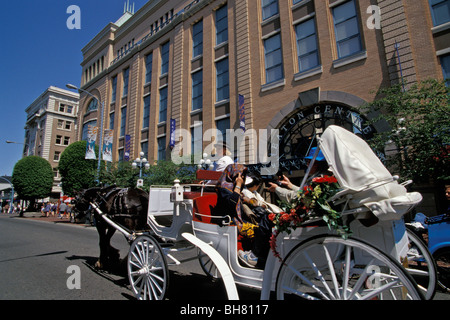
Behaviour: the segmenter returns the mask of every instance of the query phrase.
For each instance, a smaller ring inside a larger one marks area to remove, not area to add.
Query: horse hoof
[[[99,261],[97,261],[94,266],[96,269],[103,269],[103,266],[101,262]]]

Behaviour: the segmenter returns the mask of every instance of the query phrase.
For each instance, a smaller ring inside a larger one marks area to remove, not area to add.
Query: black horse
[[[115,186],[103,188],[96,187],[81,191],[76,195],[74,203],[76,211],[78,211],[78,218],[85,216],[91,210],[95,218],[95,223],[99,236],[100,256],[95,265],[95,268],[111,270],[118,266],[120,261],[120,257],[119,250],[111,246],[110,241],[116,230],[105,221],[96,210],[93,209],[90,203],[95,203],[103,213],[116,223],[126,228],[131,231],[144,230],[147,225],[147,216],[149,197],[147,193],[141,189],[129,188],[119,188]]]

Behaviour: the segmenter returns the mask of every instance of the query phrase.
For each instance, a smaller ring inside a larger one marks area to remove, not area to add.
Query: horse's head
[[[97,198],[99,189],[101,188],[93,188],[89,189],[85,189],[78,192],[76,194],[73,201],[74,207],[75,212],[76,210],[77,216],[77,217],[81,217],[85,216],[90,208],[90,202],[94,201]]]

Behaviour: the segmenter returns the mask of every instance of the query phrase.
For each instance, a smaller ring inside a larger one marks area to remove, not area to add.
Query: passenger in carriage
[[[245,265],[251,267],[263,267],[269,250],[269,241],[272,233],[273,223],[269,220],[268,215],[274,212],[281,212],[281,209],[274,205],[265,201],[265,200],[258,192],[258,190],[262,184],[263,181],[259,175],[251,172],[246,178],[245,183],[245,187],[242,191],[241,197],[242,201],[242,209],[246,216],[251,218],[250,222],[258,226],[255,230],[255,235],[252,244],[251,250],[247,251],[239,250],[238,255],[239,260]]]
[[[234,163],[233,159],[229,156],[231,156],[231,152],[228,146],[225,142],[221,141],[220,141],[214,145],[216,149],[217,155],[219,157],[220,157],[215,164],[215,171],[221,171],[223,172],[227,166]]]
[[[279,197],[282,202],[290,203],[293,200],[297,198],[300,187],[295,185],[283,174],[283,178],[279,181],[283,187],[281,187],[273,183],[269,182],[269,191],[275,193]],[[312,167],[307,181],[311,181],[313,178],[321,176],[326,173],[328,169],[328,165],[321,150],[319,153],[315,160],[313,167]],[[309,155],[304,158],[308,160],[308,164],[312,160],[317,148],[311,148]]]

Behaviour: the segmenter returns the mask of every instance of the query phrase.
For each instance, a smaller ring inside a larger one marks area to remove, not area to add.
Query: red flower
[[[268,217],[270,221],[274,221],[276,217],[276,214],[272,213],[271,212],[268,216]]]
[[[329,183],[329,184],[333,183],[337,183],[337,179],[333,176],[324,176],[322,177],[317,177],[312,179],[312,182],[317,183]]]

